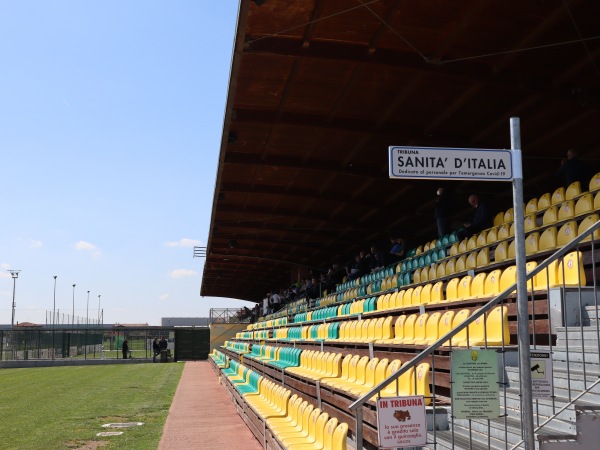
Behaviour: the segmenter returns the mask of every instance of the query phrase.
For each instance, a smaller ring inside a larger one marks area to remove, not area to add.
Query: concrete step
[[[557,327],[557,347],[567,348],[571,348],[571,346],[583,347],[586,349],[597,349],[599,344],[599,337],[597,327],[587,326],[582,327],[569,327],[566,329],[563,327]]]

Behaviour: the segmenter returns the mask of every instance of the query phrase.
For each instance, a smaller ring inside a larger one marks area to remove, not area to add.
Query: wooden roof
[[[556,188],[558,181],[552,177],[567,149],[574,146],[582,158],[596,168],[599,149],[600,40],[599,1],[526,0],[484,1],[453,0],[435,1],[411,0],[268,0],[260,2],[241,0],[201,294],[258,301],[271,289],[290,284],[292,268],[300,266],[325,268],[333,262],[343,263],[373,241],[387,245],[389,233],[397,231],[415,245],[437,237],[433,209],[438,182],[388,179],[388,145],[495,148],[510,148],[509,117],[521,118],[525,192],[526,199]],[[479,191],[499,211],[512,205],[511,183],[478,183],[466,181],[449,183],[455,192],[458,218],[468,214],[467,194]]]

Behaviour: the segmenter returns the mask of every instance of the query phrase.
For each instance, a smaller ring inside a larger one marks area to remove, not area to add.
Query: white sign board
[[[377,411],[379,446],[381,448],[400,448],[426,445],[427,437],[427,431],[425,409],[425,402],[422,396],[413,396],[409,397],[389,397],[377,399]]]
[[[389,146],[389,177],[403,179],[467,180],[506,181],[512,181],[513,175],[512,155],[510,150],[480,149],[416,147]]]
[[[550,352],[544,352],[533,350],[530,355],[531,357],[532,398],[551,398],[553,394],[552,389],[553,374],[552,357]]]

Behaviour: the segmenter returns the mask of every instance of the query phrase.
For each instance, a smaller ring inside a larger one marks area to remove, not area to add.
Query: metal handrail
[[[573,404],[583,396],[587,393],[591,391],[594,387],[600,383],[600,378],[593,383],[593,384],[583,391],[576,397],[574,398],[562,408],[533,430],[536,432],[540,430],[556,418],[560,414]],[[518,442],[512,446],[510,450],[514,450],[518,448],[524,441],[523,439]]]
[[[506,299],[517,287],[518,281],[476,311],[468,318],[457,327],[447,333],[409,361],[401,366],[399,370],[375,386],[356,401],[349,405],[350,410],[355,411],[357,424],[356,431],[357,443],[362,441],[362,407],[373,395],[377,394],[388,385],[413,368],[449,340],[499,303]],[[572,241],[551,255],[533,270],[527,274],[526,281],[528,281],[536,275],[545,269],[552,263],[580,244],[585,239],[596,231],[600,226],[600,220]]]

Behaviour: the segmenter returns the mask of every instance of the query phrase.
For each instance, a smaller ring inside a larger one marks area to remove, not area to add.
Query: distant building
[[[198,326],[207,327],[210,323],[210,319],[207,317],[198,318],[190,317],[169,317],[165,318],[161,318],[161,326],[166,327],[187,327]]]

